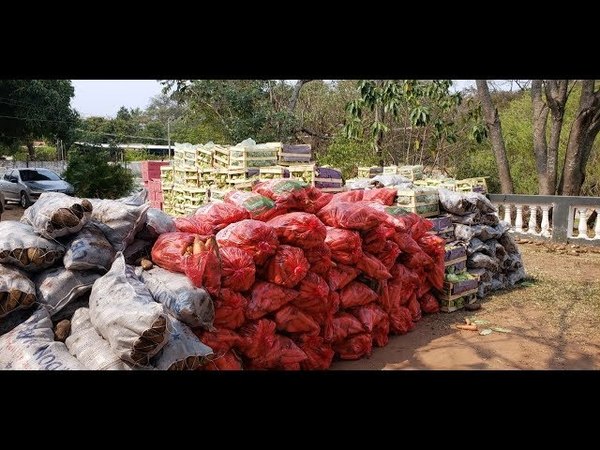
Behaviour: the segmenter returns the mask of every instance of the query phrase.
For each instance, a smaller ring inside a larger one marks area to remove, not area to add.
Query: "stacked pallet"
[[[169,162],[157,161],[141,161],[141,171],[143,183],[149,194],[149,200],[152,208],[162,209],[164,200],[161,182],[161,172],[163,167],[168,167]]]

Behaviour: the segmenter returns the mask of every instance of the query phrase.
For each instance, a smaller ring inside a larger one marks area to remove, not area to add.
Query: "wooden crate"
[[[358,173],[357,178],[372,178],[377,175],[379,175],[383,173],[383,168],[378,166],[374,166],[370,167],[358,167]]]
[[[174,181],[174,170],[173,166],[161,166],[160,169],[160,178],[164,185],[166,183],[171,183],[171,185]]]
[[[209,191],[209,201],[212,202],[220,202],[224,201],[224,199],[227,193],[228,193],[234,190],[233,189],[229,189],[211,188]]]
[[[394,175],[398,174],[398,166],[396,165],[393,165],[389,166],[384,166],[383,169],[383,175]]]
[[[283,145],[278,154],[279,159],[278,162],[279,165],[286,165],[302,163],[306,164],[311,162],[312,157],[312,153],[310,144],[299,144],[297,145]]]
[[[453,312],[464,308],[465,305],[470,304],[476,301],[476,296],[478,289],[475,289],[460,296],[456,296],[452,298],[441,297],[441,294],[438,294],[438,298],[440,303],[440,310],[444,312]]]
[[[274,179],[288,178],[290,174],[289,171],[286,167],[280,166],[273,166],[271,167],[261,167],[259,170],[259,180],[264,181]]]
[[[467,256],[463,256],[452,260],[445,261],[445,267],[448,267],[464,261],[466,262],[467,260]]]
[[[433,189],[425,191],[406,190],[398,189],[396,205],[406,210],[417,214],[423,217],[431,217],[440,215],[439,202],[439,195],[437,191]]]
[[[488,190],[486,179],[487,177],[476,177],[472,178],[465,179],[456,181],[456,190],[462,192],[476,192],[486,194]]]
[[[277,165],[279,148],[269,144],[258,144],[252,147],[247,147],[235,146],[229,148],[229,160],[228,169],[237,169],[241,168],[245,169],[251,167],[264,167]]]
[[[423,179],[423,165],[414,165],[412,166],[402,166],[398,168],[398,174],[412,181],[419,180]]]
[[[217,147],[214,149],[213,160],[214,166],[218,168],[225,169],[229,169],[230,157],[230,151],[229,147]]]
[[[288,166],[289,173],[291,179],[299,179],[310,185],[314,185],[315,177],[315,171],[316,165],[312,164],[300,165],[297,164]]]

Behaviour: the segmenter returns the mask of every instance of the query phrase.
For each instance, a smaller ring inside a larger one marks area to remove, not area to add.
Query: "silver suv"
[[[36,201],[43,192],[61,192],[70,195],[74,195],[74,187],[70,184],[62,179],[59,175],[52,171],[44,168],[24,168],[8,170],[0,181],[0,191],[4,194],[5,202],[17,202],[24,208],[26,208]]]

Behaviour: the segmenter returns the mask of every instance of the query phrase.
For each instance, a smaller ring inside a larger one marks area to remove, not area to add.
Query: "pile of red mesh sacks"
[[[438,312],[437,300],[429,293],[433,286],[441,289],[444,278],[444,240],[428,233],[432,223],[414,214],[406,214],[393,206],[393,189],[379,189],[375,191],[351,191],[333,195],[324,193],[299,181],[285,179],[268,181],[255,186],[253,192],[228,195],[225,202],[213,203],[199,209],[193,216],[176,220],[178,232],[160,235],[152,251],[153,262],[164,268],[184,273],[198,286],[204,286],[213,296],[216,314],[213,331],[198,330],[198,337],[218,355],[204,370],[245,369],[267,369],[294,370],[327,369],[336,355],[339,359],[357,359],[371,354],[372,346],[387,345],[389,334],[403,334],[413,329],[421,314]]]

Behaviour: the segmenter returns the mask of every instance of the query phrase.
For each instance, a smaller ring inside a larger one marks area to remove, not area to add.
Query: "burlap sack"
[[[94,271],[76,271],[68,270],[63,267],[58,267],[47,270],[37,275],[34,280],[38,302],[47,308],[52,317],[73,301],[83,295],[92,288],[95,281],[102,276]]]
[[[90,297],[90,318],[92,323],[101,336],[108,341],[113,351],[122,359],[139,366],[144,366],[148,364],[150,358],[160,351],[166,343],[168,337],[166,309],[162,304],[155,301],[145,284],[136,277],[133,267],[126,265],[123,254],[119,252],[109,272],[100,278],[94,283]]]
[[[2,221],[0,224],[0,263],[9,264],[22,268],[29,272],[38,272],[54,265],[61,260],[65,252],[65,248],[59,243],[55,241],[47,239],[35,233],[30,225],[14,221]]]
[[[92,223],[88,223],[66,246],[66,252],[63,261],[65,268],[72,270],[98,270],[105,272],[109,270],[116,254],[115,249],[106,238],[98,226]]]
[[[104,339],[100,335],[93,326],[91,322],[88,308],[79,308],[74,314],[71,320],[71,335],[66,339],[65,343],[71,355],[75,356],[80,363],[84,365],[86,369],[95,370],[131,370],[131,365],[120,359],[112,350],[109,343]]]
[[[6,265],[0,264],[0,318],[3,318],[13,311],[30,307],[36,302],[36,292],[34,283],[29,279],[25,273],[18,269]]]
[[[183,322],[171,317],[169,318],[172,328],[167,343],[151,362],[158,370],[195,370],[206,363],[208,359],[213,353],[212,349],[201,342],[197,336]]]
[[[20,222],[31,224],[35,232],[49,239],[57,238],[63,236],[67,236],[78,232],[89,221],[91,214],[92,206],[89,200],[76,198],[62,193],[52,192],[46,192],[41,194],[39,198],[33,205],[26,209]]]
[[[30,318],[9,332],[0,337],[0,369],[35,370],[82,370],[86,368],[70,354],[64,343],[55,341],[52,325],[48,311],[44,307],[39,307]]]

